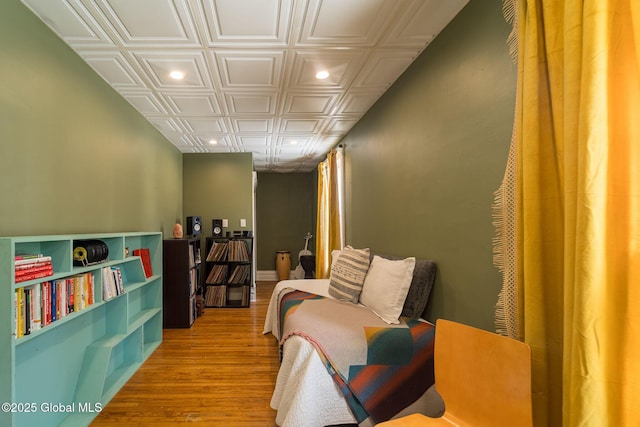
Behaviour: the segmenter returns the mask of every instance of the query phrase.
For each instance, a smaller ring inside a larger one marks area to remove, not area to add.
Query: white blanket
[[[315,348],[311,343],[299,336],[293,336],[285,341],[282,361],[273,395],[271,401],[271,407],[277,411],[276,424],[282,427],[321,427],[333,424],[340,424],[357,423],[350,410],[341,392],[337,387],[333,379],[328,373]]]
[[[277,411],[276,424],[282,427],[321,427],[333,424],[357,423],[340,391],[321,360],[313,344],[298,336],[293,336],[285,341],[282,360],[270,406]],[[329,279],[316,279],[314,280],[287,280],[279,282],[274,289],[265,319],[264,334],[271,332],[280,341],[279,332],[278,305],[280,293],[287,289],[295,289],[328,297]]]
[[[273,291],[267,311],[264,325],[263,334],[272,333],[280,341],[279,320],[279,312],[278,307],[281,291],[288,289],[295,289],[310,293],[327,297],[330,297],[328,292],[329,284],[329,279],[315,279],[311,280],[286,280],[278,282]]]
[[[326,369],[313,344],[302,337],[293,335],[284,342],[283,356],[270,406],[277,411],[276,424],[281,427],[320,427],[336,424],[356,424],[357,420],[352,414],[343,395]],[[290,289],[295,289],[331,298],[328,293],[329,279],[314,279],[312,280],[287,280],[279,282],[274,289],[266,315],[263,334],[271,333],[280,341],[278,305],[281,292]],[[398,414],[394,418],[417,412],[429,414],[429,391],[422,398]],[[360,427],[372,427],[373,423],[368,419],[359,424]]]

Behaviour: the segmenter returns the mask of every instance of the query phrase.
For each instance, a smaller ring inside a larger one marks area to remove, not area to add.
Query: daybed
[[[343,424],[367,426],[413,412],[435,413],[429,398],[434,392],[429,390],[434,382],[433,363],[434,326],[422,319],[435,278],[436,266],[431,260],[409,258],[401,259],[383,255],[374,256],[367,251],[347,247],[342,252],[334,251],[330,279],[300,280],[283,280],[274,287],[265,321],[264,333],[272,333],[281,345],[281,363],[271,405],[277,412],[276,423],[282,427],[319,427]]]

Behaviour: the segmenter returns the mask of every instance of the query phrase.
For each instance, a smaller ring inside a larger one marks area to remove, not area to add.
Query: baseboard
[[[277,271],[273,270],[260,270],[256,271],[256,281],[276,281],[280,280],[278,278]],[[294,272],[290,270],[289,279],[293,279],[294,277]]]

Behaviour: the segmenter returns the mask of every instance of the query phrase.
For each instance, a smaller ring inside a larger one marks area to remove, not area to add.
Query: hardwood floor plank
[[[96,427],[105,426],[148,426],[159,427],[180,425],[240,427],[275,426],[275,412],[269,405],[279,367],[277,342],[272,335],[263,335],[262,331],[267,307],[275,282],[257,282],[257,300],[248,308],[215,309],[207,308],[190,329],[164,329],[163,342],[158,348],[101,412],[91,425]]]

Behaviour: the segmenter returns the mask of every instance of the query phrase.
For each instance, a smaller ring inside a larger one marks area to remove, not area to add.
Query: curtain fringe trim
[[[517,277],[516,212],[516,183],[517,177],[516,134],[517,102],[507,163],[503,179],[498,189],[494,194],[492,209],[493,224],[495,232],[493,242],[493,262],[502,275],[502,286],[495,306],[494,325],[497,333],[517,339],[521,339],[520,334],[519,303]],[[518,0],[503,0],[503,14],[506,21],[512,25],[512,30],[506,41],[512,61],[517,64],[518,54]]]
[[[517,63],[518,53],[518,35],[519,27],[517,11],[518,0],[503,0],[503,15],[505,19],[512,27],[511,31],[507,38],[506,42],[509,49],[509,54],[514,62]]]

